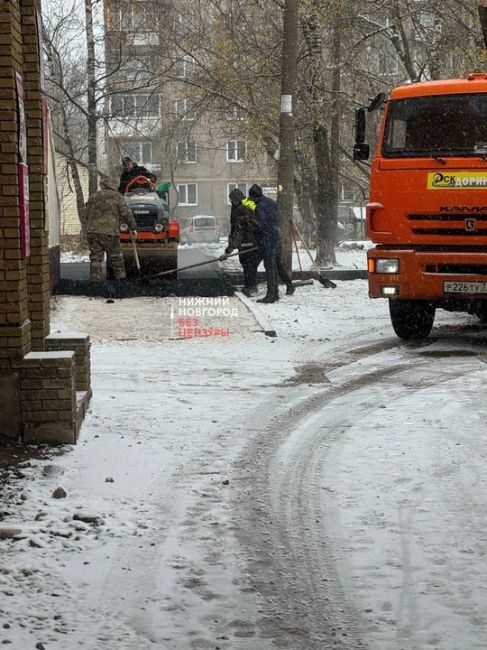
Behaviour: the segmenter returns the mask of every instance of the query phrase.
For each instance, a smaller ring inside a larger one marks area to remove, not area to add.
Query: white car
[[[220,237],[216,216],[208,215],[196,215],[191,217],[183,219],[181,225],[181,243],[185,243],[189,244],[196,243],[219,243]]]

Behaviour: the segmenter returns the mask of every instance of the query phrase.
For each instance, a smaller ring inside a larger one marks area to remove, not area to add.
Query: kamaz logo
[[[477,220],[473,218],[468,218],[464,220],[465,228],[466,232],[471,232],[476,231],[477,227]]]

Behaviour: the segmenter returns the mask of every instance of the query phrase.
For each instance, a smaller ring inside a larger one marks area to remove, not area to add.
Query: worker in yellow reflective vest
[[[250,199],[246,198],[242,192],[236,187],[229,194],[229,199],[231,204],[230,225],[230,232],[228,241],[228,245],[222,258],[229,254],[234,247],[233,242],[241,240],[238,234],[242,227],[238,209],[240,206],[244,206],[254,212],[256,207],[256,203]],[[258,280],[257,269],[261,260],[260,250],[254,251],[239,255],[239,260],[242,266],[244,277],[244,286],[241,291],[248,296],[257,294],[258,290],[257,288]],[[238,247],[240,252],[245,249],[245,243]]]

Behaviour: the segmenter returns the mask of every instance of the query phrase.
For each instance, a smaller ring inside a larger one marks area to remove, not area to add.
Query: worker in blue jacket
[[[270,303],[276,302],[279,298],[278,283],[278,274],[286,285],[288,295],[294,293],[294,285],[280,262],[279,255],[279,240],[278,223],[279,215],[277,203],[268,197],[264,196],[262,189],[259,185],[255,184],[249,189],[249,198],[256,203],[255,215],[259,227],[261,254],[266,272],[267,288],[266,295],[257,302]]]

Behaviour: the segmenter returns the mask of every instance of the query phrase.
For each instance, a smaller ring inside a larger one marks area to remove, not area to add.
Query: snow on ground
[[[327,290],[318,283],[297,288],[295,295],[261,308],[277,327],[277,339],[265,338],[244,306],[232,297],[224,306],[206,303],[194,326],[193,306],[177,298],[115,301],[74,297],[55,298],[51,330],[86,330],[92,335],[93,398],[77,446],[43,452],[3,475],[0,527],[21,529],[15,539],[0,540],[0,641],[16,650],[45,646],[46,650],[205,650],[270,650],[276,647],[311,650],[326,648],[323,629],[336,622],[322,614],[333,600],[337,621],[344,611],[354,611],[349,646],[343,636],[338,647],[383,650],[450,650],[484,648],[487,631],[485,615],[485,505],[487,498],[485,415],[481,396],[485,382],[485,335],[473,317],[439,312],[431,341],[417,345],[401,345],[390,328],[386,302],[368,300],[366,282],[357,280]],[[299,588],[310,566],[317,576],[313,593]],[[221,334],[185,337],[184,329],[199,327]],[[67,491],[66,499],[51,497],[57,486]],[[318,575],[327,562],[334,568],[325,578]],[[285,553],[295,547],[293,562]],[[353,644],[358,634],[364,645]]]
[[[336,250],[337,263],[334,268],[342,270],[353,269],[360,269],[365,270],[367,265],[366,260],[366,252],[372,245],[371,241],[365,240],[363,241],[345,241],[340,243]],[[198,248],[204,251],[211,257],[218,257],[222,255],[227,245],[227,239],[222,238],[219,244],[199,244],[189,246],[185,244],[180,246],[181,250],[188,251]],[[298,254],[293,248],[292,266],[293,270],[297,271],[301,269],[306,271],[312,269],[312,264],[308,254],[300,244],[298,247]],[[89,258],[88,253],[74,253],[71,251],[63,251],[61,254],[61,262],[65,263],[82,262],[88,262]],[[224,268],[228,270],[242,270],[237,256],[224,261]],[[314,259],[316,255],[316,249],[310,251]],[[262,263],[259,270],[264,270]]]

